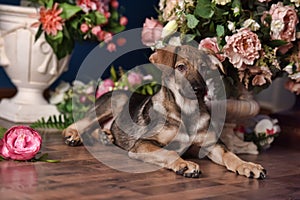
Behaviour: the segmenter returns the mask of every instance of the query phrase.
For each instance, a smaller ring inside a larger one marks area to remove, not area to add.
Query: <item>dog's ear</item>
[[[161,71],[165,72],[169,72],[173,70],[174,65],[176,61],[176,47],[174,46],[168,46],[166,47],[161,49],[157,49],[149,58],[150,62],[156,65]]]
[[[201,48],[200,50],[204,51],[208,56],[210,60],[212,63],[213,64],[209,67],[213,70],[220,69],[222,72],[223,73],[225,74],[225,72],[222,64],[220,60],[219,60],[214,52],[210,50],[205,48]]]

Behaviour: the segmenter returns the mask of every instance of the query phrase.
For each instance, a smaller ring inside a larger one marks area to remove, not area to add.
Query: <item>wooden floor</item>
[[[300,150],[298,149],[283,147],[278,144],[274,144],[270,149],[257,156],[249,155],[240,156],[247,160],[261,163],[268,170],[268,177],[264,180],[249,179],[230,172],[226,171],[224,167],[214,164],[205,158],[201,160],[189,159],[199,163],[203,174],[200,178],[196,179],[185,178],[165,169],[159,169],[155,171],[146,173],[132,173],[120,171],[109,167],[99,161],[88,152],[85,146],[75,147],[69,147],[64,144],[59,132],[49,132],[43,131],[41,133],[43,141],[42,153],[49,153],[49,159],[57,159],[62,162],[56,163],[34,162],[36,163],[7,161],[0,162],[0,199],[6,200],[21,199],[53,200],[54,199],[128,199],[132,200],[147,199],[157,199],[161,200],[168,199],[219,199],[224,200],[228,199],[232,200],[255,199],[270,199],[275,200],[280,199],[289,200],[300,199]],[[141,166],[138,162],[137,165],[128,164],[127,169],[136,168],[137,170]],[[111,156],[109,159],[116,162],[120,161],[118,157]],[[104,156],[107,152],[101,151]],[[128,163],[122,163],[125,167]]]

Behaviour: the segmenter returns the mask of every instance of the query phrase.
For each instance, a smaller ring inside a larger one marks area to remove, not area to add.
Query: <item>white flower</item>
[[[64,93],[54,93],[52,94],[51,95],[51,96],[49,100],[49,103],[54,105],[60,103],[64,100]]]
[[[294,3],[295,3],[295,6],[298,7],[300,6],[300,0],[289,0]]]
[[[290,64],[286,66],[283,70],[287,72],[288,74],[292,74],[293,72],[293,66]]]
[[[181,42],[180,36],[176,37],[171,37],[169,41],[169,45],[176,46],[181,46],[182,45]]]
[[[235,7],[233,10],[234,15],[235,17],[239,15],[240,13],[240,8],[239,7]]]
[[[55,92],[58,93],[63,93],[69,90],[71,86],[70,85],[69,83],[63,81],[55,88]]]
[[[280,38],[280,35],[285,26],[284,22],[281,20],[272,20],[271,25],[271,31],[273,34],[275,39],[276,38]]]
[[[230,31],[235,32],[235,23],[230,21],[226,21],[228,22],[228,28]]]
[[[257,135],[263,133],[265,133],[267,135],[273,135],[280,132],[280,128],[277,124],[278,121],[275,119],[276,120],[269,119],[265,118],[267,119],[263,119],[258,122],[255,127],[254,130],[256,134]]]
[[[289,75],[290,78],[294,80],[296,80],[300,79],[300,72],[297,72],[297,73]]]
[[[163,28],[161,37],[164,38],[173,34],[177,31],[178,25],[176,21],[177,20],[172,20],[168,22]]]
[[[221,5],[225,5],[230,2],[232,1],[230,0],[212,0],[213,3]]]
[[[244,28],[249,28],[253,31],[257,31],[260,27],[260,26],[255,20],[251,19],[247,19],[246,22],[245,20],[242,26]]]
[[[146,80],[144,81],[149,80],[153,80],[153,76],[149,74],[145,76],[143,76],[143,80]]]

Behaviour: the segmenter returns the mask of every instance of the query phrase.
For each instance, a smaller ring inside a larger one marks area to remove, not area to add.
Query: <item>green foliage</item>
[[[0,126],[0,139],[3,138],[4,135],[7,130],[6,128]]]
[[[56,115],[50,116],[47,120],[44,118],[42,118],[31,124],[30,127],[35,128],[51,129],[55,129],[62,130],[69,126],[70,125],[74,122],[73,117],[68,114],[62,113],[64,114],[62,114],[58,116],[54,116]]]
[[[60,6],[61,9],[62,7],[63,11],[60,16],[64,19],[67,20],[74,16],[77,13],[81,11],[81,8],[75,5],[74,5],[67,3],[61,3]]]
[[[198,3],[195,10],[194,14],[197,16],[201,17],[205,19],[210,19],[214,14],[214,10],[213,6],[211,2],[211,0],[198,0]]]

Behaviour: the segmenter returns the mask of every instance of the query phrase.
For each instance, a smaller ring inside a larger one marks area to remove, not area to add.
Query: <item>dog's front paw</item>
[[[242,175],[243,175],[249,178],[265,179],[266,177],[267,172],[266,171],[260,164],[256,164],[251,162],[244,162],[244,163],[238,166],[236,170],[236,173]]]
[[[182,175],[182,176],[190,178],[199,178],[199,177],[201,173],[199,165],[193,162],[182,160],[178,160],[180,161],[175,161],[174,165],[172,169],[176,172],[176,174]]]
[[[63,130],[62,134],[65,140],[65,143],[70,146],[78,146],[82,144],[82,141],[77,130],[72,128],[65,128],[67,129]]]

